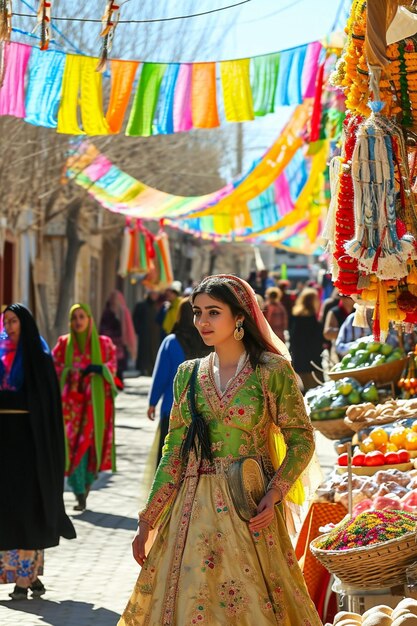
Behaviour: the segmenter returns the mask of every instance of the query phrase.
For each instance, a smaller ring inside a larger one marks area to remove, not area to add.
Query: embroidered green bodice
[[[306,413],[303,398],[298,388],[293,369],[286,359],[271,353],[265,353],[262,364],[254,370],[248,361],[236,377],[232,379],[223,394],[219,392],[214,381],[210,356],[201,360],[196,387],[196,404],[198,412],[202,414],[208,424],[215,465],[224,465],[240,457],[253,456],[261,457],[270,482],[268,487],[277,487],[284,497],[311,459],[314,449],[313,429]],[[174,383],[174,404],[171,412],[169,432],[165,441],[163,456],[156,472],[150,495],[144,510],[140,514],[140,520],[146,520],[153,528],[172,503],[184,477],[186,468],[180,454],[181,445],[191,421],[191,416],[188,398],[189,381],[195,361],[187,361],[180,365]],[[286,455],[275,474],[268,451],[268,436],[274,425],[282,432],[287,448]]]

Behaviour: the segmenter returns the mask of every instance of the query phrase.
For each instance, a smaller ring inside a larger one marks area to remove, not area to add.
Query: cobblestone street
[[[45,551],[45,573],[42,579],[47,589],[44,599],[21,601],[11,601],[7,595],[13,590],[13,585],[0,585],[0,626],[115,626],[132,590],[139,569],[131,555],[130,543],[137,523],[137,513],[140,505],[141,481],[148,451],[152,442],[156,424],[146,418],[147,396],[150,378],[127,378],[125,391],[117,398],[116,434],[118,471],[114,475],[102,474],[94,486],[88,500],[88,510],[82,513],[73,513],[74,498],[71,492],[64,493],[66,506],[76,526],[77,539],[72,541],[62,540],[61,546]],[[317,438],[319,457],[324,470],[332,465],[335,455],[332,444],[318,433]]]

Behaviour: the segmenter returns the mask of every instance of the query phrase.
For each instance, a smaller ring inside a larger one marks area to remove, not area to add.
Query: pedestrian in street
[[[60,382],[68,452],[67,467],[68,482],[76,497],[77,503],[73,510],[81,511],[85,510],[88,493],[99,471],[115,470],[114,419],[114,400],[116,393],[114,378],[116,371],[116,349],[111,339],[106,336],[98,335],[90,308],[87,304],[78,303],[72,306],[69,313],[70,333],[59,337],[57,343],[52,352],[56,369]]]
[[[324,338],[332,343],[332,347],[334,348],[334,344],[336,340],[341,326],[346,319],[353,311],[354,303],[351,297],[339,294],[337,302],[334,306],[329,309],[324,320],[324,327],[323,334]],[[336,355],[335,361],[339,360]]]
[[[319,376],[318,370],[311,364],[312,362],[321,368],[321,355],[323,347],[323,326],[318,320],[318,316],[320,305],[320,301],[318,293],[316,289],[307,287],[303,289],[297,298],[293,308],[289,329],[290,345],[290,349],[293,361],[293,365],[296,372],[300,377],[305,391],[318,385],[312,374],[313,371]]]
[[[209,276],[198,285],[191,296],[196,326],[207,346],[214,347],[215,352],[201,360],[187,361],[180,365],[174,384],[174,402],[164,451],[147,504],[140,514],[138,530],[133,542],[133,553],[142,570],[119,626],[180,626],[196,623],[218,626],[234,623],[244,626],[263,625],[320,626],[321,622],[310,599],[283,519],[287,501],[302,501],[299,476],[306,469],[314,449],[314,436],[291,364],[282,355],[289,355],[285,345],[275,336],[259,308],[250,284],[232,275]],[[267,487],[256,506],[248,508],[241,492],[252,484],[249,474],[244,474],[250,484],[238,480],[247,465],[260,480],[264,471]],[[159,532],[150,551],[145,547],[154,530]]]
[[[123,381],[124,373],[127,369],[129,356],[136,361],[137,347],[137,340],[131,314],[123,295],[118,289],[111,292],[107,301],[100,321],[99,330],[100,334],[110,337],[116,347],[117,355],[117,384],[120,389],[123,389]]]
[[[160,308],[159,299],[159,293],[155,290],[149,290],[144,300],[136,303],[133,313],[133,322],[137,338],[137,351],[136,368],[141,376],[151,376],[155,363],[158,351],[161,341],[161,328],[157,321],[157,316]]]
[[[177,313],[181,300],[182,288],[182,284],[179,280],[174,280],[166,290],[166,296],[167,304],[163,318],[162,324],[162,328],[165,334],[166,335],[170,334],[175,323],[177,317]]]
[[[267,320],[275,334],[284,342],[286,342],[285,333],[288,329],[288,317],[286,309],[281,303],[282,293],[280,289],[276,287],[271,287],[266,290],[266,302],[263,311]]]
[[[65,454],[63,420],[58,382],[48,346],[40,336],[37,326],[29,310],[20,303],[7,306],[2,317],[4,330],[0,334],[0,438],[1,445],[0,462],[0,500],[1,504],[0,527],[0,583],[16,583],[13,592],[9,594],[14,600],[26,599],[30,588],[33,597],[39,597],[45,593],[45,588],[39,577],[43,572],[44,549],[58,545],[61,537],[72,539],[76,536],[73,526],[65,511],[63,499]]]
[[[193,322],[193,313],[189,297],[181,299],[177,314],[177,319],[171,332],[163,341],[158,352],[156,363],[152,376],[152,382],[149,395],[149,405],[147,413],[149,419],[155,420],[155,408],[162,397],[160,413],[159,427],[156,435],[159,440],[156,465],[158,465],[162,455],[162,449],[165,438],[168,432],[169,418],[173,402],[173,382],[179,366],[185,360],[206,356],[212,350],[205,345]]]
[[[278,282],[278,286],[282,292],[281,303],[287,311],[287,316],[289,321],[291,319],[292,311],[295,299],[289,291],[291,285],[290,281],[281,278]]]

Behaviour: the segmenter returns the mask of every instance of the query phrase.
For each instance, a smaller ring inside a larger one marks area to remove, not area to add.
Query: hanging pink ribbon
[[[187,131],[193,128],[192,119],[191,94],[192,86],[192,64],[181,64],[177,80],[174,98],[174,110],[173,114],[174,132]]]
[[[12,43],[4,44],[4,63],[5,67],[3,83],[0,89],[0,115],[9,115],[22,118],[26,117],[25,102],[25,74],[31,51],[31,47],[27,45]]]
[[[275,194],[275,199],[279,209],[280,218],[291,212],[294,208],[294,203],[291,197],[290,188],[287,178],[284,171],[276,180],[274,184]]]
[[[315,88],[319,65],[319,60],[320,54],[323,48],[321,42],[311,42],[308,46],[304,63],[302,78],[302,92],[304,98],[312,98],[315,94]]]

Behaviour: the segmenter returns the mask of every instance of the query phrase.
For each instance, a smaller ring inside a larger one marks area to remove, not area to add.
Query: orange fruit
[[[388,433],[382,428],[381,427],[377,427],[372,430],[369,436],[372,441],[379,450],[382,444],[387,444],[389,439]]]
[[[399,449],[405,447],[405,441],[406,433],[404,427],[395,427],[391,432],[389,439],[390,442],[396,445]]]
[[[371,438],[367,436],[360,444],[360,450],[365,453],[375,451],[376,449],[375,445]]]
[[[412,450],[417,450],[417,433],[415,432],[411,432],[406,435],[405,445],[405,449],[409,451]]]
[[[394,452],[398,451],[398,447],[393,443],[392,442],[388,442],[386,445],[386,452]]]
[[[417,432],[417,420],[413,421],[413,422],[411,426],[412,431]]]

